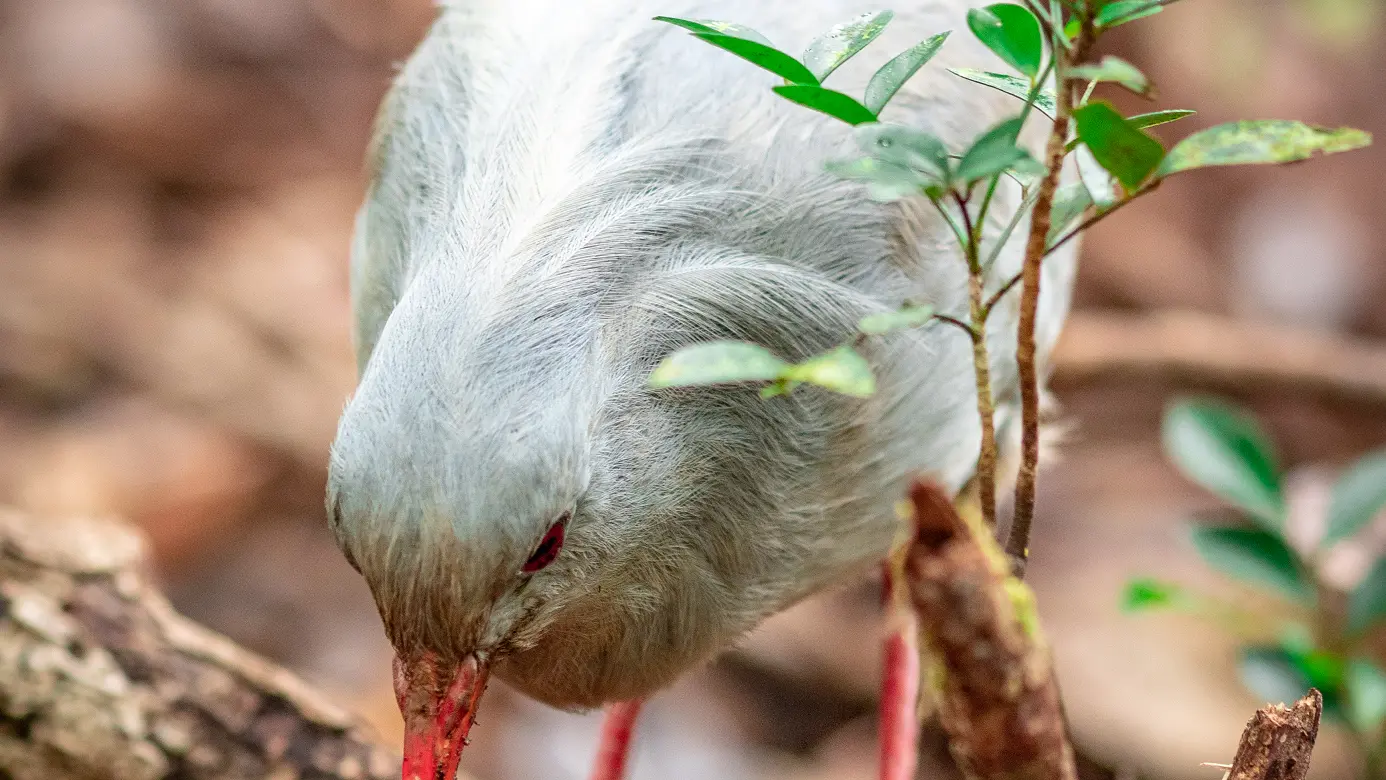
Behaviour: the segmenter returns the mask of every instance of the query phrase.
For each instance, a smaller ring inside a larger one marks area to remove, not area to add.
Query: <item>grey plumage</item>
[[[351,268],[360,384],[345,410],[331,456],[328,502],[337,539],[370,584],[395,647],[455,658],[479,648],[494,659],[496,674],[539,699],[568,708],[646,695],[730,644],[763,618],[832,581],[881,559],[897,527],[893,508],[910,473],[928,471],[956,490],[973,472],[979,439],[968,342],[956,329],[934,326],[866,344],[880,387],[871,400],[851,399],[809,387],[766,401],[747,386],[651,391],[645,381],[655,363],[681,345],[717,338],[748,339],[796,360],[843,342],[860,316],[915,299],[965,313],[965,273],[955,244],[927,203],[878,204],[822,172],[823,161],[852,151],[848,128],[772,95],[773,76],[649,18],[657,14],[741,21],[789,49],[873,6],[852,0],[801,0],[791,3],[673,0],[461,0],[444,4],[429,36],[403,69],[383,106],[371,155],[373,182],[358,218]],[[945,66],[1004,67],[966,33],[963,0],[914,0],[874,45],[831,77],[829,85],[859,96],[869,74],[889,56],[945,28],[957,31],[937,58],[909,83],[883,118],[928,129],[956,148],[1021,107],[1014,99],[955,78]],[[1039,340],[1046,353],[1067,310],[1074,261],[1070,251],[1046,260]],[[1016,402],[1013,295],[992,320],[995,384],[1006,415]],[[566,545],[552,567],[523,577],[519,569],[551,523],[570,510]],[[1005,181],[986,230],[992,235],[1014,213],[1019,192]],[[1024,225],[993,268],[991,287],[1018,270]]]

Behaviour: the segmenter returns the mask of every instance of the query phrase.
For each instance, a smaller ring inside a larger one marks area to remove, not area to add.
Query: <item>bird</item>
[[[957,493],[974,475],[981,438],[969,339],[958,329],[935,324],[857,343],[876,376],[875,394],[861,399],[806,385],[767,399],[752,386],[653,388],[650,371],[679,348],[720,338],[747,341],[800,361],[851,340],[861,317],[918,301],[966,316],[967,267],[947,224],[923,197],[882,203],[825,170],[825,162],[857,152],[850,127],[774,95],[775,77],[652,18],[659,15],[737,22],[790,49],[875,7],[856,0],[745,3],[736,0],[443,0],[422,42],[398,70],[382,102],[367,155],[369,180],[351,241],[349,280],[358,383],[345,404],[327,462],[327,519],[341,551],[368,584],[394,651],[394,685],[405,724],[404,780],[450,780],[490,675],[538,701],[571,711],[641,701],[727,649],[768,617],[835,583],[879,566],[898,530],[897,504],[913,475],[926,473]],[[957,78],[948,67],[1002,70],[1006,66],[970,35],[955,34],[882,113],[881,120],[930,131],[956,151],[1022,108],[1014,97]],[[969,0],[913,0],[872,45],[833,74],[829,86],[854,95],[891,55],[944,30],[965,30]],[[988,327],[998,418],[1006,430],[1019,412],[1015,351],[1016,295],[1003,297]],[[1036,340],[1044,363],[1068,311],[1076,261],[1068,247],[1045,260]],[[980,234],[992,242],[1021,205],[1019,186],[1003,178]],[[1021,223],[987,272],[990,291],[1019,271],[1027,222]],[[1044,117],[1033,117],[1021,139],[1038,155]]]

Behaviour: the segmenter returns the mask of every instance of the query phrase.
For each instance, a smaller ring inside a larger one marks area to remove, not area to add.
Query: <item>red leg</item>
[[[591,776],[591,780],[623,780],[627,766],[634,727],[642,702],[634,701],[617,703],[608,707],[604,717],[601,736],[595,765]]]
[[[885,641],[883,679],[879,728],[880,732],[880,780],[912,780],[916,771],[918,744],[918,700],[920,680],[920,665],[917,641],[917,625],[913,611],[899,602],[891,589],[894,585],[887,566],[886,577],[886,604],[890,632]]]

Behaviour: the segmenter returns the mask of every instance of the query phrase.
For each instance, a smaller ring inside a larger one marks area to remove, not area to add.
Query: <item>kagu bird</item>
[[[854,150],[849,127],[776,97],[773,77],[651,18],[659,14],[745,23],[788,49],[873,7],[854,0],[755,2],[732,0],[451,0],[400,74],[382,106],[371,153],[371,182],[352,250],[351,287],[360,382],[342,417],[330,461],[328,509],[340,548],[368,582],[396,653],[395,680],[406,722],[405,779],[450,776],[489,671],[535,699],[574,710],[646,697],[735,641],[764,618],[884,557],[898,526],[894,508],[910,475],[927,471],[956,491],[974,472],[980,438],[968,338],[952,327],[932,326],[865,343],[879,391],[864,400],[805,386],[771,400],[744,386],[653,390],[646,380],[659,361],[681,346],[722,337],[756,342],[789,359],[802,359],[849,339],[859,318],[915,300],[966,313],[966,268],[946,226],[926,202],[873,203],[859,186],[825,174],[824,162]],[[882,119],[928,129],[956,149],[1021,107],[1012,97],[954,78],[946,67],[1004,67],[962,31],[896,97]],[[874,44],[832,76],[830,86],[856,95],[884,59],[937,32],[965,29],[963,0],[913,0]],[[1073,270],[1071,253],[1047,259],[1038,338],[1045,354],[1066,314]],[[1013,296],[991,318],[995,385],[1004,416],[1016,400]],[[1006,180],[984,230],[993,236],[1018,206],[1018,188]],[[1023,224],[991,272],[993,288],[1019,268]]]

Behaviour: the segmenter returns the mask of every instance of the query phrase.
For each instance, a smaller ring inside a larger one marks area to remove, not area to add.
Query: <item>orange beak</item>
[[[425,655],[408,664],[396,656],[394,663],[394,684],[405,727],[402,780],[453,780],[488,677],[488,664],[476,655],[468,655],[454,668],[441,666],[436,656]]]

